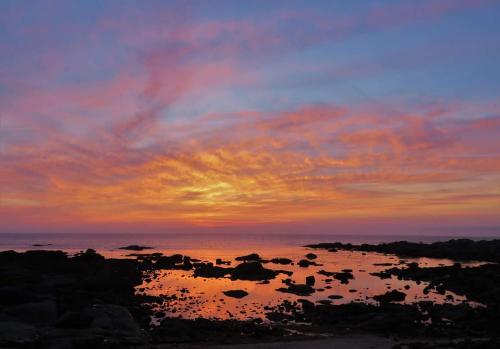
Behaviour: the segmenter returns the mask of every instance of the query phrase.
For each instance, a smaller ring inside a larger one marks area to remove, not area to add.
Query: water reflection
[[[302,298],[314,302],[326,302],[334,304],[348,303],[352,301],[371,303],[377,303],[372,297],[394,289],[406,293],[405,303],[412,303],[425,300],[440,303],[461,303],[467,298],[448,292],[441,294],[423,291],[428,284],[394,278],[382,279],[370,274],[407,263],[416,262],[421,267],[431,267],[454,264],[453,260],[423,258],[402,260],[397,257],[374,253],[351,251],[328,252],[323,250],[313,251],[318,257],[314,260],[320,265],[303,268],[296,263],[312,250],[306,248],[298,247],[276,248],[264,249],[258,251],[249,251],[245,249],[182,250],[178,252],[185,255],[215,264],[217,258],[230,261],[233,267],[242,262],[234,261],[235,257],[254,252],[258,252],[262,258],[268,260],[278,257],[293,259],[293,265],[281,265],[268,263],[264,266],[271,269],[293,271],[293,276],[281,274],[267,283],[219,278],[193,277],[193,270],[156,270],[156,278],[150,278],[136,289],[140,293],[157,296],[167,296],[165,302],[156,309],[158,318],[165,316],[179,316],[185,318],[195,318],[199,317],[223,319],[237,319],[260,318],[265,319],[265,311],[287,300],[292,302]],[[289,293],[277,292],[278,288],[286,287],[284,280],[290,278],[295,284],[305,284],[307,276],[314,276],[315,282],[314,286],[315,292],[308,296],[299,296]],[[346,285],[331,277],[319,274],[320,270],[339,272],[344,269],[351,269],[354,277]],[[229,297],[223,293],[229,290],[244,290],[249,294],[241,299]],[[478,265],[482,263],[470,263],[466,265]]]

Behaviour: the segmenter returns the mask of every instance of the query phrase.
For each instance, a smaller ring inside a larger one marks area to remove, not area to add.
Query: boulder
[[[248,263],[242,263],[235,267],[231,274],[231,278],[237,280],[245,280],[258,281],[271,279],[275,278],[276,274],[274,270],[264,268],[261,263],[257,262],[250,262]]]

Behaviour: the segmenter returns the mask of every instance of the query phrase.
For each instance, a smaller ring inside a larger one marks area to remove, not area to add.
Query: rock
[[[341,295],[329,295],[328,298],[335,300],[341,299],[345,298]]]
[[[230,274],[233,270],[233,268],[226,268],[222,267],[214,266],[210,263],[206,263],[208,264],[199,264],[195,265],[195,270],[193,275],[196,277],[215,278],[222,278]]]
[[[3,313],[16,320],[35,325],[42,325],[46,326],[55,324],[57,317],[57,310],[56,303],[52,300],[46,300],[48,301],[39,302],[27,303],[14,306],[8,307],[4,309]]]
[[[154,248],[149,246],[133,245],[127,245],[129,246],[119,247],[119,249],[126,250],[137,251],[141,251],[146,249],[150,249]]]
[[[92,327],[116,332],[117,331],[123,332],[129,335],[133,335],[139,333],[139,327],[130,313],[127,308],[119,305],[109,304],[95,304],[89,312],[93,319],[91,325]]]
[[[246,291],[242,290],[230,290],[222,292],[226,295],[226,296],[239,299],[244,297],[248,295],[248,294]]]
[[[317,255],[313,253],[308,253],[306,256],[307,259],[312,260],[316,259],[317,257]]]
[[[180,254],[175,254],[171,256],[162,256],[158,258],[155,264],[155,267],[159,269],[172,269],[176,268],[176,265],[184,262],[184,257]]]
[[[315,292],[314,288],[308,285],[302,284],[291,284],[286,288],[281,288],[277,289],[277,291],[287,293],[291,293],[300,296],[308,296]]]
[[[334,273],[336,272],[329,272],[324,270],[320,270],[319,272],[318,270],[318,274],[324,275],[325,276],[330,277],[336,274]]]
[[[304,260],[300,260],[298,264],[301,267],[305,268],[312,264],[309,260],[308,260],[302,259]]]
[[[4,348],[17,347],[21,347],[32,348],[37,339],[37,331],[35,327],[24,323],[12,321],[0,321],[0,347]]]
[[[306,284],[310,286],[314,286],[315,282],[315,277],[313,276],[307,276],[306,279]]]
[[[84,328],[89,327],[93,319],[89,311],[73,311],[63,314],[57,321],[55,326],[62,328]]]
[[[240,261],[260,261],[261,259],[261,258],[257,253],[253,253],[248,255],[236,257],[235,260]]]
[[[338,280],[340,280],[342,284],[348,284],[348,283],[350,279],[354,279],[354,276],[349,272],[338,272],[340,273],[335,273],[333,277]]]
[[[372,298],[381,303],[393,302],[397,302],[404,301],[406,297],[406,294],[402,292],[396,290],[392,290],[392,291],[386,293],[382,295],[377,295]]]
[[[264,268],[261,263],[257,262],[249,262],[247,263],[242,263],[235,267],[231,274],[231,278],[235,280],[245,280],[258,281],[272,279],[276,277],[276,272],[270,269]]]
[[[220,258],[217,258],[216,261],[216,265],[229,265],[232,263],[229,261],[225,261]]]
[[[292,260],[287,258],[274,258],[269,262],[276,264],[287,265],[292,263]]]

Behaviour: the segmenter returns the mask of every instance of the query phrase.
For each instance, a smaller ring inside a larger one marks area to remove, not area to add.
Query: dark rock
[[[206,263],[208,264],[199,264],[195,265],[194,275],[195,277],[216,278],[222,278],[230,274],[233,270],[233,268],[226,268],[222,267],[214,266],[210,263]]]
[[[220,258],[217,258],[216,261],[216,265],[229,265],[232,263],[229,261],[225,261]]]
[[[44,326],[54,325],[57,319],[57,310],[56,303],[52,300],[47,300],[47,301],[22,304],[5,308],[3,312],[5,314],[16,320],[35,325],[46,325]]]
[[[89,327],[93,319],[92,315],[87,311],[72,311],[64,314],[57,320],[56,326],[63,328],[84,328]]]
[[[341,299],[345,298],[343,296],[339,295],[329,295],[328,298],[335,300]]]
[[[253,253],[248,255],[236,257],[235,260],[240,261],[260,261],[261,259],[261,258],[257,253]]]
[[[306,284],[310,286],[314,286],[315,282],[315,277],[313,276],[307,276],[306,279]]]
[[[338,280],[340,280],[342,284],[348,284],[349,280],[354,279],[354,276],[349,272],[338,272],[340,273],[335,273],[333,277]]]
[[[381,295],[373,296],[375,297],[372,298],[381,303],[394,302],[400,302],[405,300],[406,296],[406,294],[402,292],[395,290],[391,291]]]
[[[119,247],[119,249],[126,250],[137,251],[141,251],[146,249],[150,249],[154,248],[149,246],[133,245],[127,245],[129,246]]]
[[[300,260],[298,263],[299,266],[305,268],[312,264],[309,260],[308,260],[302,259],[304,260]]]
[[[270,260],[271,263],[278,264],[287,265],[292,263],[292,260],[287,258],[274,258]]]
[[[0,347],[5,348],[12,348],[16,347],[27,348],[33,348],[38,338],[38,334],[35,327],[21,322],[9,321],[0,321]]]
[[[317,258],[317,255],[313,253],[308,253],[307,255],[306,253],[306,258],[310,260],[313,260]]]
[[[277,291],[287,293],[291,293],[300,296],[308,296],[315,292],[314,288],[308,285],[302,284],[291,284],[286,288],[281,288],[277,289]]]
[[[318,274],[324,275],[325,276],[330,277],[336,274],[335,272],[329,272],[324,270],[320,270],[319,272],[318,270]]]
[[[229,290],[223,292],[226,296],[240,299],[248,295],[248,294],[246,291],[242,290]]]
[[[245,280],[258,281],[272,279],[276,277],[276,272],[270,269],[264,268],[261,263],[257,262],[249,262],[247,263],[243,263],[236,266],[231,273],[231,278],[235,280]]]

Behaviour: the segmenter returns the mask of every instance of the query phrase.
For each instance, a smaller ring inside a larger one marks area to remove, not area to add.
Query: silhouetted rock
[[[237,265],[231,273],[231,279],[247,280],[258,281],[272,279],[276,277],[276,272],[270,269],[264,268],[261,263],[257,262],[248,262]]]
[[[306,256],[307,259],[312,260],[316,259],[317,257],[317,255],[313,253],[308,253]]]
[[[242,290],[229,290],[223,292],[226,296],[240,299],[248,295],[248,294],[246,291]]]
[[[119,249],[126,250],[137,251],[141,251],[146,249],[150,249],[154,248],[149,246],[135,245],[127,245],[129,246],[119,247]]]
[[[287,293],[291,293],[300,296],[308,296],[315,292],[314,288],[308,285],[302,284],[289,284],[287,288],[281,288],[277,289],[277,291]]]
[[[216,278],[222,278],[230,274],[233,270],[233,268],[226,268],[217,266],[213,266],[210,262],[205,264],[199,264],[195,265],[194,275],[195,277]]]
[[[315,282],[315,277],[313,276],[307,276],[306,279],[306,284],[310,286],[314,286]]]
[[[348,272],[338,272],[333,275],[334,278],[341,281],[342,284],[346,284],[350,281],[348,280],[354,279],[354,277],[352,273]]]
[[[402,292],[396,290],[392,290],[384,294],[375,296],[372,298],[379,302],[383,303],[390,302],[400,302],[405,300],[406,296],[406,294]]]
[[[270,260],[271,263],[278,264],[287,265],[292,263],[292,260],[287,258],[274,258]]]
[[[260,261],[261,259],[261,258],[257,253],[253,253],[248,255],[236,257],[235,260],[238,261]]]

